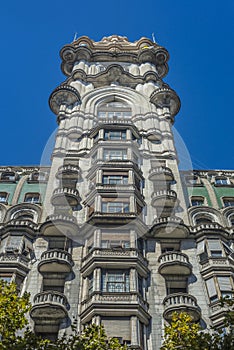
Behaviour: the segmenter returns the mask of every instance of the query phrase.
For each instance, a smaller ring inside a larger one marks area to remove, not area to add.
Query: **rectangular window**
[[[218,299],[215,283],[214,278],[209,278],[211,279],[206,280],[206,284],[209,297],[211,302],[213,302],[217,300],[218,300]]]
[[[116,185],[120,184],[118,185],[128,184],[128,176],[118,175],[103,175],[103,184]]]
[[[218,257],[222,257],[223,255],[222,250],[222,246],[220,240],[209,240],[207,241],[210,252],[211,257],[215,257],[214,258]]]
[[[40,194],[38,193],[27,193],[25,196],[24,202],[31,203],[39,203],[40,201]]]
[[[118,240],[102,240],[101,243],[101,247],[104,248],[118,248],[116,247],[125,248],[130,248],[130,241]]]
[[[177,293],[187,293],[187,279],[182,279],[182,278],[180,279],[174,280],[167,279],[166,281],[167,295]]]
[[[88,278],[88,288],[89,296],[93,291],[93,274],[91,274]]]
[[[215,184],[218,185],[228,185],[229,183],[227,178],[216,178],[215,180]]]
[[[7,203],[8,193],[6,192],[0,192],[0,203]]]
[[[126,140],[126,130],[105,130],[104,135],[104,140]]]
[[[12,275],[10,274],[1,274],[0,277],[0,279],[8,283],[10,283],[12,280]]]
[[[106,202],[102,203],[102,212],[111,213],[128,213],[129,211],[129,203],[127,202]]]
[[[223,202],[225,207],[234,206],[234,198],[230,198],[226,199],[223,199]]]
[[[126,160],[127,158],[127,150],[125,149],[105,149],[104,152],[104,160]]]
[[[115,293],[124,292],[129,292],[130,288],[129,277],[129,271],[125,270],[105,270],[107,271],[103,271],[102,278],[102,291],[105,292]]]
[[[218,276],[217,279],[219,286],[222,298],[223,297],[232,297],[232,287],[230,277],[226,276]]]
[[[204,200],[202,199],[191,199],[191,205],[194,206],[202,206],[204,204]]]

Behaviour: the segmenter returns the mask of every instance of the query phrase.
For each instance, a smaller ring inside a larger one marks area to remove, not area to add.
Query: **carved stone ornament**
[[[73,87],[69,85],[64,84],[59,86],[51,93],[49,100],[49,104],[52,111],[53,112],[57,115],[59,111],[61,105],[71,105],[75,103],[76,102],[80,102],[80,96],[78,91]]]

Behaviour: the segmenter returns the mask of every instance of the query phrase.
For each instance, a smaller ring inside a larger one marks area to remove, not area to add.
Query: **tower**
[[[30,315],[37,333],[53,339],[69,328],[73,318],[77,319],[79,329],[92,322],[104,325],[108,335],[116,337],[134,349],[151,350],[160,349],[164,322],[170,322],[173,311],[188,311],[196,321],[218,325],[222,324],[223,310],[215,304],[222,293],[230,294],[233,288],[231,251],[233,217],[232,210],[234,193],[225,198],[228,209],[224,210],[218,200],[212,184],[219,180],[221,187],[232,184],[233,172],[180,172],[178,168],[179,163],[172,130],[174,119],[180,108],[179,96],[162,80],[167,73],[169,56],[166,49],[146,38],[131,43],[126,37],[113,35],[96,42],[84,36],[63,47],[60,53],[62,62],[61,68],[66,77],[65,81],[53,91],[49,99],[50,107],[57,117],[58,127],[50,169],[44,168],[44,172],[27,169],[18,175],[17,188],[11,204],[25,210],[24,217],[19,218],[11,207],[2,221],[2,249],[7,257],[9,232],[19,230],[12,236],[20,238],[15,244],[21,257],[24,248],[26,262],[13,268],[25,270],[19,283],[20,288],[31,292],[33,305]],[[39,183],[40,189],[33,189],[24,200],[27,204],[17,204],[26,180],[29,187]],[[39,208],[38,192],[44,192],[43,209]],[[5,169],[1,178],[12,176],[13,172]],[[0,272],[6,269],[6,262],[0,266]],[[226,184],[224,178],[230,178]]]

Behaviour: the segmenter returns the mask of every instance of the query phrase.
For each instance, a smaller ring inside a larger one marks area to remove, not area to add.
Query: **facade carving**
[[[168,70],[167,62],[169,57],[167,50],[145,37],[131,44],[126,37],[114,35],[95,42],[87,37],[82,37],[61,49],[62,69],[67,79],[50,94],[49,103],[58,120],[58,129],[50,167],[0,167],[0,277],[8,281],[15,280],[21,293],[26,290],[31,293],[33,306],[30,314],[32,326],[38,334],[53,339],[70,330],[71,321],[76,317],[79,330],[90,322],[105,325],[108,335],[117,337],[133,349],[150,350],[160,349],[164,323],[170,322],[173,311],[187,311],[198,322],[209,329],[213,326],[222,327],[224,311],[219,302],[222,296],[232,296],[234,260],[233,243],[234,208],[234,171],[212,170],[180,171],[178,167],[179,161],[172,131],[174,120],[180,108],[180,101],[175,91],[162,80]]]

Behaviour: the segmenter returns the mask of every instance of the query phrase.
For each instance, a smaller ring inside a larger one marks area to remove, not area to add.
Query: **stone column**
[[[130,196],[130,198],[129,211],[132,212],[130,213],[135,212],[135,200],[134,196]]]
[[[132,316],[131,319],[131,345],[136,346],[140,345],[139,344],[139,339],[138,324],[138,320],[136,316]]]
[[[129,184],[133,185],[134,183],[134,174],[133,170],[129,170],[128,175],[128,184]]]
[[[137,271],[133,268],[131,268],[130,271],[130,292],[136,292],[137,290]]]
[[[98,268],[94,270],[96,271],[95,275],[95,291],[100,292],[101,290],[101,268]]]

